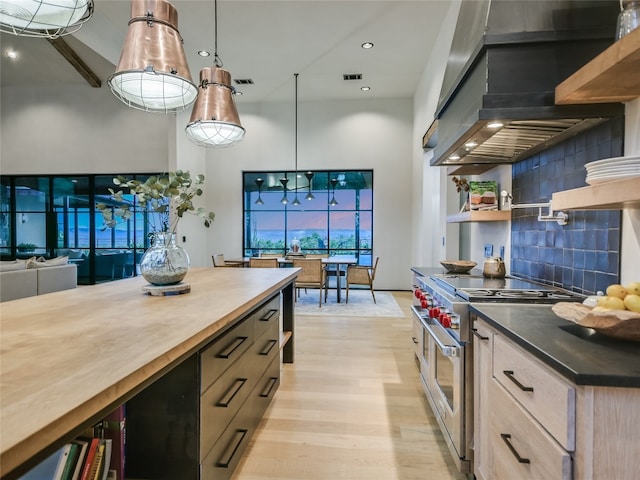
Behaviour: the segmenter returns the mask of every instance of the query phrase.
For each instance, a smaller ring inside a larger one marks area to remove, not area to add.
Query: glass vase
[[[152,238],[152,243],[150,248],[146,251],[141,260],[140,265],[140,270],[142,275],[150,284],[159,286],[176,284],[183,280],[188,271],[189,265],[189,258],[187,252],[182,248],[176,244],[176,237],[175,233],[155,233]]]

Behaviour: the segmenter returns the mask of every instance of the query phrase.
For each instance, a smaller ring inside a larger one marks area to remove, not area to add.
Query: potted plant
[[[460,209],[460,213],[470,210],[469,205],[468,193],[470,189],[470,186],[466,178],[454,176],[452,180],[456,186],[457,192],[465,192],[463,197],[464,203]]]
[[[29,253],[34,252],[37,247],[37,245],[30,243],[21,243],[17,245],[17,248],[18,252],[25,253]]]
[[[126,221],[133,216],[132,204],[123,197],[127,194],[133,195],[137,208],[155,214],[149,216],[149,225],[151,229],[152,243],[142,258],[140,264],[141,275],[152,285],[170,285],[179,283],[187,274],[189,263],[188,255],[176,242],[176,231],[179,220],[187,213],[203,218],[204,227],[209,228],[215,217],[214,213],[203,208],[196,208],[193,202],[194,198],[203,194],[204,175],[191,176],[188,171],[177,170],[163,175],[151,176],[143,182],[139,180],[128,180],[120,175],[112,181],[120,190],[109,189],[112,199],[119,203],[115,208],[102,203],[96,204],[96,208],[102,212],[105,228],[113,228],[119,221]]]

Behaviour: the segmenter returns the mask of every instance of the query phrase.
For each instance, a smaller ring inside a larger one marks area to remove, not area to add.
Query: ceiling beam
[[[63,38],[56,38],[54,39],[48,39],[49,43],[67,60],[84,79],[88,82],[91,87],[97,88],[101,88],[101,80],[81,58],[76,53]]]

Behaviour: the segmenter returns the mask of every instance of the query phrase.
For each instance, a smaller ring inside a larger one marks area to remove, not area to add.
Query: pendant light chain
[[[223,63],[218,54],[218,34],[217,11],[217,0],[214,0],[214,58],[214,65],[219,68],[223,67]]]

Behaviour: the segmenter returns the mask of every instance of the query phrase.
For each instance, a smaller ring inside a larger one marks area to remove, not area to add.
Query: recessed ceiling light
[[[7,58],[16,59],[18,56],[17,52],[13,50],[7,50],[6,53]]]
[[[243,95],[243,92],[242,91],[234,90],[234,95],[241,96]]]
[[[368,91],[372,88],[368,86],[364,86],[360,88],[362,89],[360,90],[364,91]]]
[[[493,121],[488,124],[487,125],[488,128],[493,129],[498,129],[503,127],[504,125],[502,122],[498,121]]]
[[[472,140],[465,143],[464,146],[469,149],[476,147],[478,144],[478,143]]]
[[[202,57],[206,57],[210,56],[210,52],[205,50],[200,50],[199,52],[198,50],[198,55]]]
[[[453,161],[461,159],[459,158],[461,157],[457,154],[453,154],[449,156],[449,159]]]
[[[371,42],[365,42],[360,46],[364,49],[369,49],[373,48],[374,44]]]

